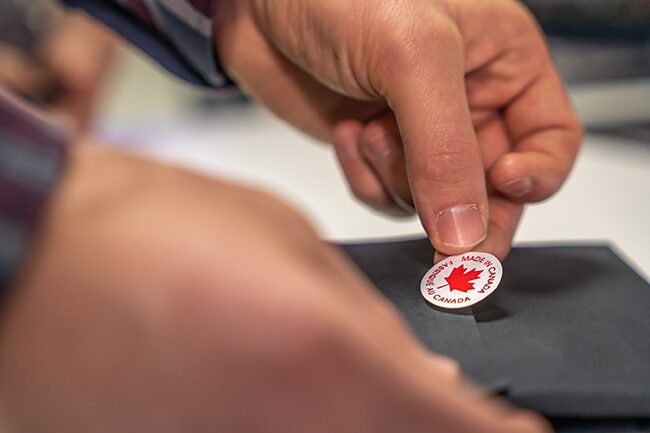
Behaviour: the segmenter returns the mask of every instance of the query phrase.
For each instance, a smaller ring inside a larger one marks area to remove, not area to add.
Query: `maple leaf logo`
[[[451,291],[457,290],[466,293],[470,290],[474,290],[475,288],[472,281],[478,279],[483,271],[480,271],[476,269],[468,270],[462,265],[453,269],[449,276],[445,278]]]

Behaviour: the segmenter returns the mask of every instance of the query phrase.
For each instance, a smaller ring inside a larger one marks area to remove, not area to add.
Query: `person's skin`
[[[433,432],[547,432],[547,425],[532,415],[510,409],[463,382],[454,363],[431,354],[416,342],[392,307],[334,248],[324,245],[304,221],[284,205],[263,194],[92,146],[78,147],[67,175],[52,201],[30,261],[26,264],[0,317],[0,416],[7,432],[112,432],[116,431],[197,432]],[[318,137],[334,142],[354,192],[375,206],[396,209],[391,194],[413,201],[433,244],[445,254],[476,247],[505,255],[524,203],[553,194],[565,178],[577,151],[580,132],[534,22],[512,1],[391,0],[387,1],[245,0],[224,0],[218,14],[217,43],[228,72],[247,90],[287,120]],[[450,217],[444,210],[461,205]],[[378,145],[380,159],[371,156]]]
[[[0,83],[19,92],[54,112],[65,116],[80,129],[84,129],[92,119],[97,98],[112,61],[115,47],[115,40],[106,30],[80,14],[68,13],[60,18],[52,32],[33,53],[26,53],[12,47],[0,44]]]
[[[514,410],[463,383],[455,363],[427,352],[412,336],[394,309],[336,249],[321,242],[307,223],[291,209],[268,195],[91,145],[78,147],[65,177],[53,197],[34,250],[0,317],[0,415],[6,433],[194,432],[339,433],[445,432],[450,433],[547,433],[545,424],[534,416]]]
[[[508,252],[525,203],[545,200],[559,189],[571,169],[581,141],[581,129],[550,58],[545,42],[531,15],[515,0],[362,0],[222,0],[216,14],[216,46],[226,70],[245,91],[262,102],[282,118],[314,136],[334,144],[343,169],[354,193],[369,205],[395,213],[403,212],[404,203],[413,203],[427,233],[438,253],[453,254],[475,249],[491,252],[503,258]]]

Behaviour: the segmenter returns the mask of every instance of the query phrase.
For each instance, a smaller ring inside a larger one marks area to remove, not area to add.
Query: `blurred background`
[[[204,173],[248,183],[279,195],[309,216],[327,240],[344,241],[423,236],[418,220],[397,220],[380,215],[357,203],[349,194],[331,149],[282,124],[264,109],[240,96],[225,98],[188,87],[162,72],[142,55],[81,16],[64,16],[47,0],[0,0],[0,79],[38,104],[53,107],[81,129],[86,129],[101,140],[156,158],[193,168]],[[588,133],[582,155],[573,174],[563,191],[546,203],[530,207],[517,236],[518,244],[608,242],[645,276],[650,276],[649,217],[650,201],[650,0],[527,0],[549,37],[552,51]]]

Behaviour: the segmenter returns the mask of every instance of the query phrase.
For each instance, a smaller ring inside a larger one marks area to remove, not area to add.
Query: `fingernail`
[[[486,235],[486,228],[485,221],[478,205],[471,204],[456,206],[443,211],[438,214],[435,225],[438,237],[442,244],[450,247],[463,248],[469,248],[475,246],[485,239]]]
[[[366,141],[365,146],[371,156],[377,159],[386,159],[390,157],[392,152],[391,147],[388,141],[388,137],[384,133],[378,134],[371,139]]]
[[[502,191],[509,195],[517,198],[526,196],[532,191],[533,187],[533,180],[529,177],[521,177],[504,184],[501,188]]]

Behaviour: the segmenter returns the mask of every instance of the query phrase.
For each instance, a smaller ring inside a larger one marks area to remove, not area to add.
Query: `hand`
[[[103,29],[82,16],[70,13],[58,19],[53,29],[32,52],[25,52],[5,44],[0,44],[0,82],[57,113],[67,116],[75,125],[82,129],[90,122],[98,94],[113,57],[114,41]]]
[[[317,137],[333,143],[352,190],[361,199],[375,207],[393,212],[401,211],[399,204],[413,203],[433,245],[440,253],[457,254],[473,248],[490,251],[502,257],[507,254],[522,211],[522,203],[544,200],[558,190],[572,167],[581,139],[581,131],[550,58],[545,42],[531,16],[516,1],[430,0],[347,1],[289,0],[228,0],[219,3],[216,44],[227,71],[243,89],[290,123]]]
[[[463,384],[454,363],[426,352],[413,338],[394,310],[335,249],[320,242],[303,219],[281,203],[263,194],[89,145],[79,147],[47,214],[39,241],[0,318],[0,413],[6,432],[94,433],[99,432],[267,432],[271,433],[366,432],[546,432],[544,425],[533,416],[517,412]]]

